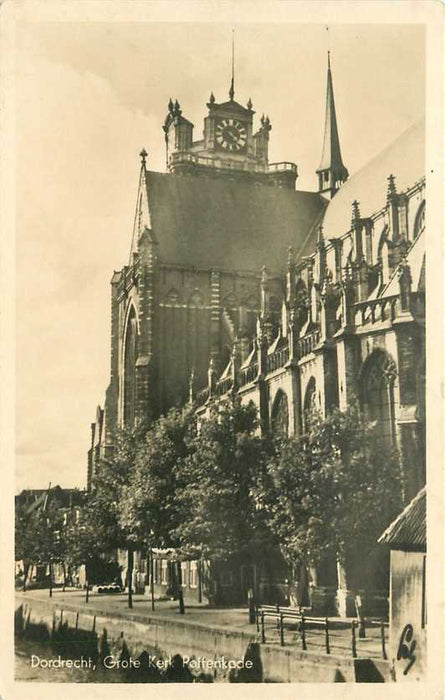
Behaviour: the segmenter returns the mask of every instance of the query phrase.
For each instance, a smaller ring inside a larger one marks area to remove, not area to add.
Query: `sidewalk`
[[[53,589],[53,597],[49,597],[48,589],[35,589],[24,593],[16,591],[16,599],[19,603],[21,598],[49,601],[57,605],[65,604],[86,612],[90,610],[113,616],[147,618],[147,624],[151,618],[168,618],[177,620],[184,624],[197,624],[212,628],[222,628],[236,632],[242,632],[250,636],[260,638],[255,625],[249,624],[247,608],[234,608],[230,607],[216,608],[197,603],[186,607],[184,615],[180,615],[178,601],[155,601],[155,611],[151,607],[151,598],[147,595],[133,594],[133,609],[128,609],[128,597],[127,593],[117,594],[89,594],[89,603],[85,603],[85,591],[68,587],[64,593],[61,589]],[[351,643],[350,620],[340,618],[334,621],[330,636],[331,654],[351,657]],[[365,640],[356,636],[357,651],[358,657],[378,659],[382,657],[380,633],[377,628],[367,629]],[[306,638],[308,650],[324,654],[325,642],[324,631],[320,629],[307,630]],[[301,649],[300,635],[296,629],[289,628],[285,632],[285,647]],[[280,644],[279,635],[275,624],[271,620],[267,622],[266,635],[268,644]]]
[[[155,600],[155,611],[152,610],[150,597],[145,594],[133,594],[133,609],[128,608],[128,593],[114,594],[105,594],[89,593],[89,603],[85,603],[85,591],[75,588],[67,588],[65,592],[60,589],[53,589],[53,595],[50,599],[48,589],[36,589],[25,592],[26,597],[53,602],[58,604],[65,603],[82,607],[99,609],[105,613],[124,615],[135,614],[149,618],[161,616],[166,616],[186,621],[198,622],[210,626],[221,626],[251,633],[254,626],[249,624],[247,608],[214,608],[207,605],[196,603],[185,608],[185,615],[180,615],[178,601],[164,600]],[[18,590],[15,597],[19,600],[22,593]]]

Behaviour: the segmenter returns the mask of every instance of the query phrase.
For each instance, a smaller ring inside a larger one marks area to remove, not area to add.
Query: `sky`
[[[165,158],[162,126],[170,97],[179,100],[184,115],[195,124],[194,139],[200,139],[209,95],[213,90],[217,102],[229,99],[232,24],[117,22],[23,22],[18,26],[16,45],[16,490],[46,487],[49,482],[66,487],[85,487],[90,428],[98,403],[102,404],[109,374],[110,284],[111,274],[128,262],[142,146],[148,151],[148,169],[165,171]],[[296,161],[300,172],[297,189],[316,190],[315,171],[319,164],[323,137],[327,53],[330,49],[337,114],[343,159],[351,175],[424,114],[424,31],[420,25],[348,25],[288,24],[235,24],[235,99],[245,105],[251,97],[257,120],[265,112],[271,119],[270,161]]]

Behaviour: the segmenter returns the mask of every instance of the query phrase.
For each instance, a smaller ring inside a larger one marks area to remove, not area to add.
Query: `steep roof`
[[[370,216],[380,210],[386,204],[387,178],[391,173],[395,176],[397,191],[402,191],[412,186],[425,175],[425,125],[423,120],[411,127],[406,131],[388,147],[381,152],[356,173],[351,176],[340,188],[327,207],[323,222],[324,235],[326,239],[339,237],[351,229],[351,207],[354,200],[359,201],[361,214],[365,217]]]
[[[407,253],[406,259],[409,266],[411,275],[413,292],[424,291],[425,287],[425,234],[423,231],[413,243]],[[398,270],[396,267],[387,285],[383,290],[381,295],[391,296],[399,293]]]
[[[285,269],[288,246],[299,249],[326,205],[326,200],[317,193],[298,191],[226,178],[218,178],[210,176],[164,174],[148,171],[146,178],[148,203],[152,228],[159,244],[160,261],[204,268],[218,267],[226,269],[258,272],[264,264],[271,274],[281,274]]]
[[[403,511],[391,524],[381,536],[378,541],[379,543],[388,544],[391,549],[409,551],[426,551],[426,486],[419,491],[419,492]]]

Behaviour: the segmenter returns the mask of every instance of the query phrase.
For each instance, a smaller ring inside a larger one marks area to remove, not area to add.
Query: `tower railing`
[[[291,162],[261,163],[248,160],[240,160],[221,158],[217,156],[213,157],[199,155],[194,153],[179,151],[170,155],[169,162],[170,166],[185,164],[199,165],[215,169],[219,169],[268,174],[289,172],[298,174],[297,165]]]

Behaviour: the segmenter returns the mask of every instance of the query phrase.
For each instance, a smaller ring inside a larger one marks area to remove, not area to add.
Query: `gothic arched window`
[[[382,440],[389,445],[393,444],[395,440],[395,418],[394,395],[394,385],[397,374],[395,362],[385,351],[375,350],[366,360],[362,370],[361,389],[362,407],[367,418],[378,423]]]
[[[233,292],[229,292],[225,297],[222,304],[223,308],[230,310],[233,310],[238,309],[239,304],[238,300],[236,296]]]
[[[415,219],[413,234],[413,239],[415,240],[423,230],[425,226],[425,200],[423,200],[418,209]]]
[[[195,289],[190,296],[188,302],[189,307],[194,308],[198,307],[202,307],[204,303],[203,298],[201,294],[198,289]]]
[[[135,416],[136,392],[136,371],[137,349],[137,340],[138,336],[136,315],[134,307],[132,307],[128,316],[126,330],[124,345],[124,394],[123,411],[124,425],[131,426],[134,424]]]
[[[304,413],[303,418],[304,426],[307,427],[311,417],[315,413],[317,408],[316,401],[316,382],[314,377],[312,376],[309,380],[307,384],[303,405],[303,411]]]
[[[289,418],[288,401],[286,393],[280,389],[277,393],[272,406],[271,423],[274,434],[282,436],[287,436],[289,431]]]
[[[180,297],[179,293],[176,289],[172,287],[168,292],[165,298],[165,303],[170,306],[176,306],[180,305]]]

